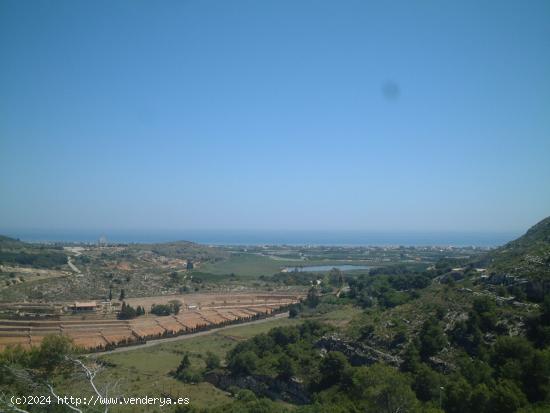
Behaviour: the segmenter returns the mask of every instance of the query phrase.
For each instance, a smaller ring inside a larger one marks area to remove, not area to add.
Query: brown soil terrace
[[[39,345],[45,336],[53,334],[67,335],[78,346],[89,351],[99,351],[110,350],[117,347],[143,343],[150,340],[192,333],[231,324],[255,320],[269,316],[283,310],[300,299],[298,295],[264,294],[252,294],[213,295],[205,294],[136,298],[131,298],[125,301],[133,306],[142,305],[148,310],[153,303],[161,304],[176,299],[182,301],[184,305],[178,315],[162,316],[146,315],[130,320],[117,320],[115,312],[96,311],[85,314],[59,315],[56,319],[28,320],[6,319],[0,320],[0,351],[8,346],[19,344],[26,348]]]

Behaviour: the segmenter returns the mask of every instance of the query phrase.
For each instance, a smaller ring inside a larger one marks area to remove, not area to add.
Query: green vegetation
[[[0,265],[18,265],[27,267],[42,268],[46,269],[53,268],[59,268],[67,263],[67,256],[61,251],[62,247],[58,246],[30,244],[4,236],[0,236]]]
[[[132,319],[134,318],[145,314],[145,312],[144,308],[138,305],[137,308],[135,308],[124,302],[123,302],[120,310],[117,316],[118,319]]]
[[[151,313],[160,316],[164,316],[172,314],[178,314],[182,305],[181,301],[176,300],[172,300],[167,304],[153,304],[151,308]]]
[[[479,264],[488,266],[488,271],[491,276],[491,283],[505,285],[511,294],[540,302],[550,293],[550,216],[535,225],[527,231],[525,235],[493,251],[480,259]]]

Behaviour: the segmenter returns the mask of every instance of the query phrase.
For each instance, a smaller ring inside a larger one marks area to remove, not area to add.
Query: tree
[[[188,353],[185,353],[176,371],[176,376],[178,377],[182,375],[191,365],[190,359]]]
[[[292,305],[289,310],[289,318],[296,318],[299,314],[299,313],[298,309],[296,305]]]
[[[256,354],[250,350],[239,353],[235,356],[231,358],[228,366],[232,374],[237,375],[250,375],[256,370],[258,362],[258,358]]]
[[[291,359],[287,355],[283,353],[279,358],[277,362],[277,376],[284,380],[288,380],[295,375],[295,371],[293,363]]]
[[[318,292],[316,288],[315,287],[311,287],[308,292],[305,302],[308,307],[313,308],[317,306],[319,304],[320,300]]]
[[[455,379],[450,381],[445,390],[444,409],[446,413],[466,413],[470,412],[470,398],[472,393],[472,389],[468,382],[462,376],[457,376]]]
[[[414,341],[407,346],[403,355],[403,362],[400,367],[403,372],[416,372],[421,363],[419,349]]]
[[[170,300],[168,304],[171,307],[170,312],[175,314],[178,315],[182,305],[182,302],[178,300]]]
[[[139,315],[136,309],[135,309],[129,305],[128,305],[123,301],[121,309],[117,317],[120,319],[131,319],[136,317]]]
[[[332,386],[341,382],[344,376],[345,371],[349,368],[349,362],[342,352],[330,351],[321,362],[319,369],[321,374],[321,378],[320,382],[321,388],[327,388]]]
[[[425,321],[420,332],[419,337],[421,346],[420,351],[423,360],[425,360],[441,351],[447,342],[446,337],[441,327],[436,319],[431,318]]]
[[[512,380],[501,380],[494,389],[494,395],[491,401],[491,406],[493,411],[501,413],[509,413],[516,412],[521,407],[527,405],[527,400],[525,395],[517,385]]]
[[[415,392],[418,399],[425,402],[432,400],[437,401],[439,398],[440,387],[442,386],[442,380],[439,374],[437,373],[424,363],[420,363],[415,374],[415,378],[412,387]]]
[[[362,411],[384,413],[410,412],[416,410],[418,402],[410,386],[409,380],[407,376],[384,364],[378,363],[370,367],[360,367],[354,370],[351,380],[352,384],[350,389],[353,397],[358,400],[358,404],[363,405]]]
[[[494,300],[488,297],[481,297],[475,298],[473,305],[473,309],[469,316],[477,320],[479,328],[484,332],[490,331],[494,329],[497,321],[497,316],[495,310],[496,306]]]
[[[205,361],[207,369],[211,370],[219,368],[221,363],[220,362],[220,358],[215,354],[210,351],[206,352],[206,357]]]
[[[38,352],[36,356],[36,364],[44,368],[47,372],[51,372],[53,370],[64,361],[66,356],[72,352],[72,343],[69,337],[58,335],[46,335],[42,341]]]

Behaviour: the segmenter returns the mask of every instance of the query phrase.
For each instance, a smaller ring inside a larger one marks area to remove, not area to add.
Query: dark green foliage
[[[4,370],[6,366],[13,365],[24,368],[42,370],[48,374],[60,366],[67,362],[66,358],[74,352],[73,344],[70,338],[60,335],[46,335],[42,341],[39,347],[34,347],[29,350],[24,350],[21,346],[9,347],[0,353],[0,379],[0,383],[4,383],[3,379],[8,379],[9,370]]]
[[[72,344],[70,339],[66,336],[54,335],[47,335],[43,340],[36,355],[34,362],[35,365],[42,367],[49,372],[65,361],[65,357],[72,352]]]
[[[191,365],[190,359],[188,354],[186,353],[185,353],[176,371],[176,375],[188,369]]]
[[[376,302],[381,306],[385,308],[390,308],[398,306],[418,297],[417,290],[425,288],[430,284],[433,274],[426,272],[418,272],[417,270],[402,266],[396,266],[394,267],[385,267],[370,270],[369,277],[355,278],[349,278],[348,283],[350,287],[350,291],[347,295],[354,300],[364,308],[372,307]]]
[[[438,401],[439,399],[441,388],[444,381],[442,376],[424,363],[420,363],[416,368],[412,387],[415,392],[418,399],[425,402],[430,401]]]
[[[137,310],[124,302],[123,301],[120,312],[118,313],[117,318],[123,320],[132,319],[140,315],[142,310],[140,306]]]
[[[480,356],[485,350],[483,339],[483,333],[490,332],[495,332],[498,318],[496,311],[496,306],[493,299],[488,297],[479,297],[474,300],[472,309],[468,314],[468,320],[456,323],[454,330],[449,334],[452,341],[459,346],[465,349],[471,355],[476,356]]]
[[[228,364],[228,367],[233,375],[248,375],[254,373],[257,367],[258,363],[258,358],[256,354],[252,351],[246,351],[237,354],[231,358]]]
[[[423,325],[419,335],[420,345],[420,354],[423,360],[426,360],[430,357],[435,355],[444,348],[447,342],[446,337],[438,321],[434,318],[427,319]]]
[[[308,382],[314,381],[318,375],[317,368],[320,361],[319,353],[314,344],[321,336],[330,330],[328,326],[315,322],[307,321],[299,326],[285,327],[278,327],[271,330],[266,334],[260,334],[247,341],[240,343],[228,353],[227,358],[228,367],[232,374],[237,375],[260,374],[268,374],[274,376],[281,375],[296,375]]]
[[[474,299],[473,307],[473,311],[470,313],[470,317],[474,317],[479,318],[475,321],[479,327],[483,332],[492,331],[495,327],[497,319],[497,316],[495,312],[496,305],[495,304],[494,299],[485,296]]]
[[[294,318],[298,317],[299,313],[301,309],[301,304],[294,304],[290,306],[289,311],[289,318]]]
[[[537,350],[525,339],[518,337],[502,337],[497,340],[492,351],[491,363],[494,367],[498,378],[505,380],[510,380],[514,382],[532,402],[545,400],[550,394],[550,350]]]
[[[221,363],[220,358],[215,354],[209,351],[206,354],[205,360],[206,368],[210,370],[219,368]]]
[[[195,372],[191,369],[191,363],[189,355],[185,353],[180,363],[175,372],[172,373],[175,378],[184,382],[189,383],[196,383],[202,380],[202,374]]]
[[[529,338],[534,342],[537,347],[542,348],[550,345],[550,296],[547,296],[541,306],[541,310],[540,314],[532,317],[527,320],[527,325],[528,329],[527,333]]]
[[[308,292],[307,297],[305,301],[305,303],[308,307],[313,308],[317,306],[318,305],[320,301],[319,294],[317,288],[313,287],[311,287]]]
[[[346,357],[341,352],[329,352],[322,360],[319,367],[320,373],[320,384],[321,388],[327,388],[337,384],[343,381],[344,375],[350,366]]]
[[[277,377],[284,380],[288,380],[295,375],[295,370],[293,360],[287,355],[283,353],[280,356],[277,363]]]
[[[153,304],[151,308],[151,313],[159,316],[166,316],[172,314],[178,314],[180,310],[181,306],[181,302],[176,300],[172,300],[167,304]]]
[[[14,265],[31,266],[37,268],[57,268],[67,263],[67,257],[64,253],[60,252],[44,250],[43,251],[37,250],[31,253],[24,251],[10,251],[0,250],[0,264]]]
[[[407,372],[416,372],[420,365],[421,361],[420,356],[419,345],[414,341],[407,346],[403,355],[403,361],[400,367],[402,371]]]
[[[351,377],[350,395],[357,409],[353,411],[380,412],[412,412],[416,411],[419,404],[410,386],[410,382],[407,376],[386,365],[379,363],[367,368],[365,367],[354,368]]]
[[[491,401],[491,409],[493,412],[506,413],[512,413],[521,407],[527,404],[527,399],[519,387],[512,380],[500,380],[496,386]]]

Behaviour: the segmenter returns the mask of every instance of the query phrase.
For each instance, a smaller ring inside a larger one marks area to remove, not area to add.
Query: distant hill
[[[0,235],[0,249],[3,248],[17,248],[21,247],[25,245],[25,243],[17,239],[2,235]]]
[[[16,239],[0,235],[0,265],[11,265],[39,268],[60,268],[66,264],[67,260],[66,254],[63,252],[63,248],[59,246],[50,246],[26,243]]]

